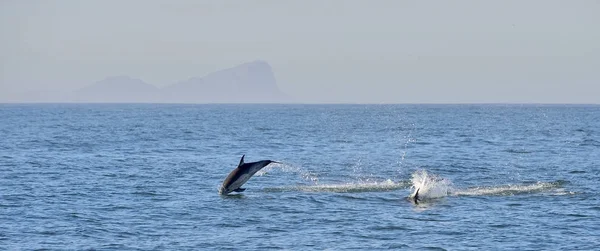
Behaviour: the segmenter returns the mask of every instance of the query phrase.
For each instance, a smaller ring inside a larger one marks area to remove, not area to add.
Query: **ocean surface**
[[[598,250],[600,246],[600,106],[587,105],[176,105],[154,104],[0,104],[0,250],[258,250],[275,249],[298,250],[395,249],[470,250]],[[245,184],[246,191],[223,196],[218,193],[219,186],[245,153],[246,162],[268,159],[283,162],[265,167]],[[420,200],[415,203],[410,197],[417,189]]]

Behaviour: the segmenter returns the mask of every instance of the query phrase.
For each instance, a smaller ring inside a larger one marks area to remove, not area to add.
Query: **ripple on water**
[[[0,249],[15,250],[25,249],[196,250],[330,249],[337,250],[417,249],[443,250],[582,249],[593,250],[600,245],[597,237],[600,214],[597,183],[600,173],[594,171],[600,151],[596,134],[600,119],[597,106],[481,105],[238,105],[78,104],[0,105]],[[220,196],[217,189],[243,153],[256,159],[267,158],[292,162],[263,169],[248,182],[248,190],[241,194]],[[442,179],[425,181],[449,181],[447,189],[435,189],[440,198],[424,200],[417,205],[407,199],[414,191],[411,176],[416,170],[426,170]]]

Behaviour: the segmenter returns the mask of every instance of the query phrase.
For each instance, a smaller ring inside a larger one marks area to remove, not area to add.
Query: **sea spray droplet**
[[[259,171],[256,175],[258,176],[262,176],[267,174],[275,170],[278,170],[287,173],[294,173],[299,175],[302,179],[313,182],[313,183],[317,184],[319,180],[318,176],[314,173],[303,169],[303,168],[285,163],[273,163]]]

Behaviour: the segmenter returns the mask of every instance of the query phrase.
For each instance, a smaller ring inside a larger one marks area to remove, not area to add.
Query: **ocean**
[[[261,104],[252,105],[220,104],[191,105],[167,104],[0,104],[0,250],[261,250],[272,249],[297,250],[413,250],[598,250],[600,245],[600,105],[295,105]],[[218,190],[226,176],[235,169],[243,154],[247,163],[267,159],[279,161],[262,169],[244,185],[245,192],[220,195]],[[410,197],[418,188],[420,200],[415,203]]]

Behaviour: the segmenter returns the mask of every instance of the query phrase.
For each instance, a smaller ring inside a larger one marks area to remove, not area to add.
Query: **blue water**
[[[238,250],[291,249],[447,249],[586,250],[600,248],[600,106],[538,105],[186,105],[120,104],[0,104],[0,250],[36,249],[165,250],[233,249]],[[222,181],[236,166],[244,153],[247,162],[269,159],[284,162],[266,167],[249,180],[244,193],[222,196],[217,193]],[[419,187],[422,200],[416,204],[408,198]]]

